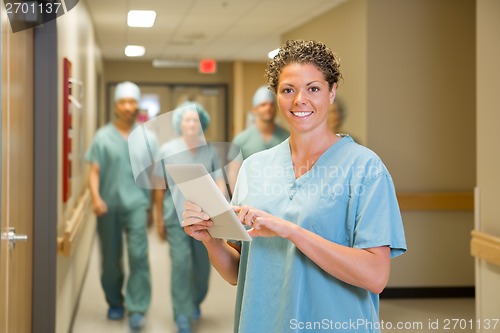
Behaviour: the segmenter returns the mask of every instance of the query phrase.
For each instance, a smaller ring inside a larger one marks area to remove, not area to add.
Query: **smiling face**
[[[279,76],[277,88],[277,100],[280,111],[289,124],[292,131],[300,133],[311,132],[321,133],[323,131],[328,131],[327,122],[327,118],[329,105],[333,102],[336,90],[336,83],[330,91],[328,83],[325,79],[323,74],[314,64],[305,64],[291,63],[283,68]]]

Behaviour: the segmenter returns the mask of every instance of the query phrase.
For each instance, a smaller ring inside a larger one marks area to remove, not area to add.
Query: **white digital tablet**
[[[212,237],[232,240],[251,241],[252,239],[232,208],[203,164],[165,164],[166,171],[175,183],[175,185],[187,200],[201,207],[204,212],[208,214],[213,222],[213,226],[208,229]],[[183,223],[182,226],[188,226]]]

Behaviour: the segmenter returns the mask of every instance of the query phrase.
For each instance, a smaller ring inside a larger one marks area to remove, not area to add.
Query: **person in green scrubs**
[[[190,202],[186,203],[183,215],[186,225],[197,223],[185,228],[186,233],[203,242],[209,253],[211,263],[228,282],[238,286],[236,302],[234,333],[270,332],[277,333],[304,332],[346,332],[381,333],[379,317],[379,294],[385,287],[389,278],[391,259],[406,252],[406,243],[401,216],[391,175],[381,160],[373,151],[354,142],[350,136],[333,133],[327,126],[328,107],[333,103],[341,76],[338,57],[324,44],[316,41],[288,40],[269,64],[267,72],[269,86],[276,93],[280,112],[290,126],[290,138],[268,150],[256,153],[244,161],[238,176],[232,202],[241,222],[248,227],[253,240],[249,242],[228,242],[210,237],[209,231],[213,223],[200,207]]]
[[[274,93],[269,90],[267,86],[263,85],[258,88],[254,93],[252,100],[253,107],[252,112],[255,119],[255,123],[236,135],[232,141],[233,146],[232,149],[238,149],[241,154],[241,159],[245,159],[257,152],[271,148],[282,142],[289,136],[289,132],[275,122],[276,112],[276,99]],[[239,169],[241,166],[241,161],[235,160],[230,166],[228,172],[228,176],[231,189],[233,189]]]
[[[156,222],[159,236],[168,241],[171,264],[171,289],[174,317],[179,333],[191,333],[191,322],[199,319],[201,315],[200,306],[207,295],[210,271],[210,264],[207,252],[202,243],[186,235],[180,224],[182,220],[182,213],[185,200],[167,175],[168,190],[156,190],[155,196]],[[173,112],[172,123],[179,137],[168,142],[160,148],[160,155],[165,163],[178,164],[203,164],[210,173],[223,193],[225,193],[225,183],[221,169],[221,162],[216,148],[206,142],[202,132],[209,128],[210,116],[200,103],[192,102],[184,102]]]
[[[274,94],[265,86],[261,86],[254,93],[252,101],[253,107],[252,112],[255,117],[255,123],[233,138],[233,143],[240,147],[243,159],[244,159],[257,152],[274,147],[289,136],[289,132],[280,126],[275,122],[276,110],[276,102]]]
[[[108,305],[107,317],[111,320],[121,320],[128,311],[130,329],[139,330],[144,326],[144,317],[150,305],[151,297],[151,283],[148,250],[147,223],[151,205],[150,190],[139,187],[135,181],[130,161],[128,137],[132,130],[137,126],[136,121],[140,96],[140,89],[136,84],[126,81],[117,85],[115,92],[115,108],[116,120],[99,129],[86,155],[86,159],[90,166],[88,181],[94,212],[97,217],[97,232],[99,241],[101,258],[101,282]],[[125,234],[130,275],[125,279],[123,263],[123,236]],[[156,143],[155,136],[148,132],[149,143]],[[126,279],[125,296],[122,290]]]

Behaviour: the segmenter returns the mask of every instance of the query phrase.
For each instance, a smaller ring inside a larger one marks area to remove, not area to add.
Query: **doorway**
[[[0,110],[1,116],[1,230],[2,234],[0,252],[0,331],[22,333],[32,331],[32,264],[33,248],[32,244],[33,226],[33,169],[34,149],[33,128],[34,124],[33,79],[33,29],[12,33],[6,12],[1,10],[1,75],[2,79],[1,90],[2,101]]]

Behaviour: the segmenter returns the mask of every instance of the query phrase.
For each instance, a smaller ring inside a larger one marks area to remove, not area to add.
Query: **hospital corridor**
[[[500,332],[500,213],[498,205],[500,182],[500,140],[498,103],[500,68],[500,0],[211,0],[3,0],[0,5],[0,126],[0,214],[0,333],[320,333],[324,332],[389,333]]]

